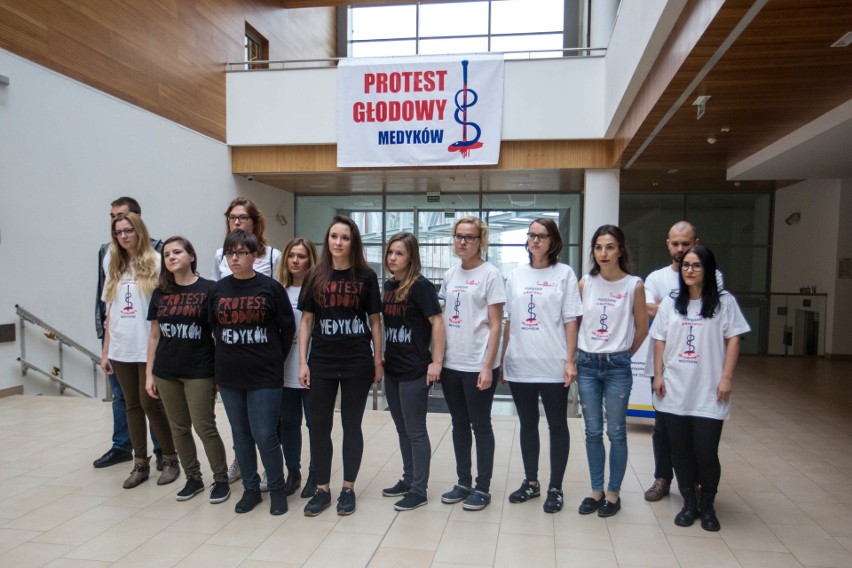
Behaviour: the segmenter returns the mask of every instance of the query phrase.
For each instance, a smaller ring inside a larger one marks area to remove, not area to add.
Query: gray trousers
[[[403,482],[409,484],[413,493],[426,497],[430,469],[431,453],[431,446],[426,425],[429,387],[426,383],[425,375],[415,380],[400,381],[386,374],[384,382],[385,393],[390,411],[398,433],[400,448],[403,464]]]

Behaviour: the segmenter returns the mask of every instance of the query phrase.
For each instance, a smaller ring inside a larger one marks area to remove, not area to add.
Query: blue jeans
[[[586,449],[590,472],[592,491],[602,491],[604,486],[604,471],[606,456],[603,440],[603,410],[605,405],[607,424],[607,436],[610,442],[610,473],[608,491],[619,492],[626,470],[628,454],[626,430],[626,415],[633,381],[629,351],[613,353],[588,353],[578,349],[577,363],[579,395],[585,426]]]
[[[283,457],[278,436],[278,426],[281,404],[282,388],[243,389],[220,386],[219,389],[232,431],[236,455],[242,476],[244,489],[248,491],[258,491],[260,486],[260,477],[257,472],[257,453],[259,453],[267,475],[268,486],[271,492],[284,489]]]
[[[278,435],[282,448],[285,462],[288,469],[297,470],[301,469],[302,435],[301,427],[303,414],[310,435],[312,423],[309,400],[310,390],[300,388],[284,387],[282,393],[281,408],[278,429]],[[313,469],[312,464],[308,467]]]
[[[430,470],[431,454],[431,446],[426,424],[428,405],[429,386],[424,375],[415,380],[400,381],[386,374],[384,381],[385,393],[390,412],[397,430],[403,464],[403,474],[402,481],[410,486],[412,493],[423,497],[427,497],[427,489]]]
[[[108,375],[109,384],[112,391],[113,433],[112,440],[113,448],[128,452],[132,450],[130,439],[126,410],[126,401],[115,373]],[[160,449],[159,443],[152,430],[150,432],[154,448],[154,452],[159,453]]]

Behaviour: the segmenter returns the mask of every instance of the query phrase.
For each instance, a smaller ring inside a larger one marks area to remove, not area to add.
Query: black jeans
[[[312,425],[310,406],[310,390],[298,388],[284,387],[282,392],[281,411],[278,427],[278,436],[282,447],[284,459],[288,469],[299,470],[301,466],[302,436],[301,428],[303,411],[306,425],[310,436]]]
[[[710,418],[678,415],[658,412],[665,421],[670,440],[675,474],[681,490],[692,488],[697,483],[701,485],[703,493],[713,494],[717,492],[722,468],[717,454],[724,421]]]
[[[477,473],[475,489],[488,493],[493,472],[495,441],[491,421],[491,409],[499,375],[499,368],[492,370],[492,385],[482,392],[476,388],[478,373],[459,371],[443,368],[441,375],[442,390],[452,419],[453,439],[457,468],[458,484],[467,487],[472,485],[472,466],[471,453],[474,435],[476,439]]]
[[[538,466],[540,450],[539,424],[539,393],[543,405],[550,433],[550,458],[551,468],[549,488],[561,489],[570,449],[570,436],[567,423],[568,389],[563,383],[527,383],[510,381],[509,383],[520,422],[520,444],[526,479],[530,481],[538,480]]]
[[[359,471],[363,454],[363,435],[361,427],[368,394],[373,383],[372,378],[334,379],[312,378],[310,398],[311,417],[313,422],[310,438],[311,456],[318,485],[327,485],[330,481],[333,446],[331,436],[334,417],[334,406],[339,386],[341,394],[341,418],[343,434],[342,448],[343,460],[343,481],[354,483]]]
[[[655,422],[652,437],[652,444],[655,463],[654,479],[664,478],[669,484],[673,479],[673,469],[671,453],[671,447],[665,421],[659,412],[655,412]],[[650,382],[653,384],[653,377]]]
[[[426,498],[431,459],[431,446],[426,424],[429,388],[424,375],[415,380],[399,381],[386,374],[384,381],[384,388],[387,401],[398,435],[403,465],[403,475],[402,480],[410,486],[413,493]]]

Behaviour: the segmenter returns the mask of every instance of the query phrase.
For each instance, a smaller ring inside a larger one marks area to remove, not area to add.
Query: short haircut
[[[252,253],[257,253],[260,249],[260,245],[257,236],[253,233],[240,229],[236,229],[228,234],[223,245],[223,252],[226,256],[229,251],[232,251],[241,246],[243,247]]]
[[[530,227],[535,223],[542,225],[549,234],[547,256],[548,265],[552,266],[558,263],[560,254],[563,248],[563,244],[560,232],[557,225],[553,219],[545,217],[534,219],[530,225]],[[525,246],[528,251],[530,263],[532,263],[532,255],[529,251],[528,246],[529,239]]]
[[[483,257],[487,252],[488,246],[489,230],[487,224],[479,218],[472,216],[463,216],[454,222],[452,226],[452,235],[455,235],[459,225],[465,223],[474,225],[479,232],[479,249],[480,257]]]
[[[111,207],[127,206],[129,211],[138,215],[142,215],[141,207],[137,200],[131,197],[123,196],[118,198],[111,203]]]

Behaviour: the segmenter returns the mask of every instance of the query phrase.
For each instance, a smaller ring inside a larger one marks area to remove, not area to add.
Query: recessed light
[[[846,33],[831,45],[831,47],[846,47],[852,44],[852,31]]]
[[[726,133],[730,132],[730,127],[724,126],[720,128],[720,130],[722,133]]]
[[[713,143],[714,145],[717,141],[717,139],[715,137],[711,136],[707,138],[707,142],[712,145]]]
[[[676,174],[678,171],[678,169],[672,168],[667,171],[668,174]]]
[[[652,186],[655,187],[659,186],[659,183],[657,182],[652,182]]]

